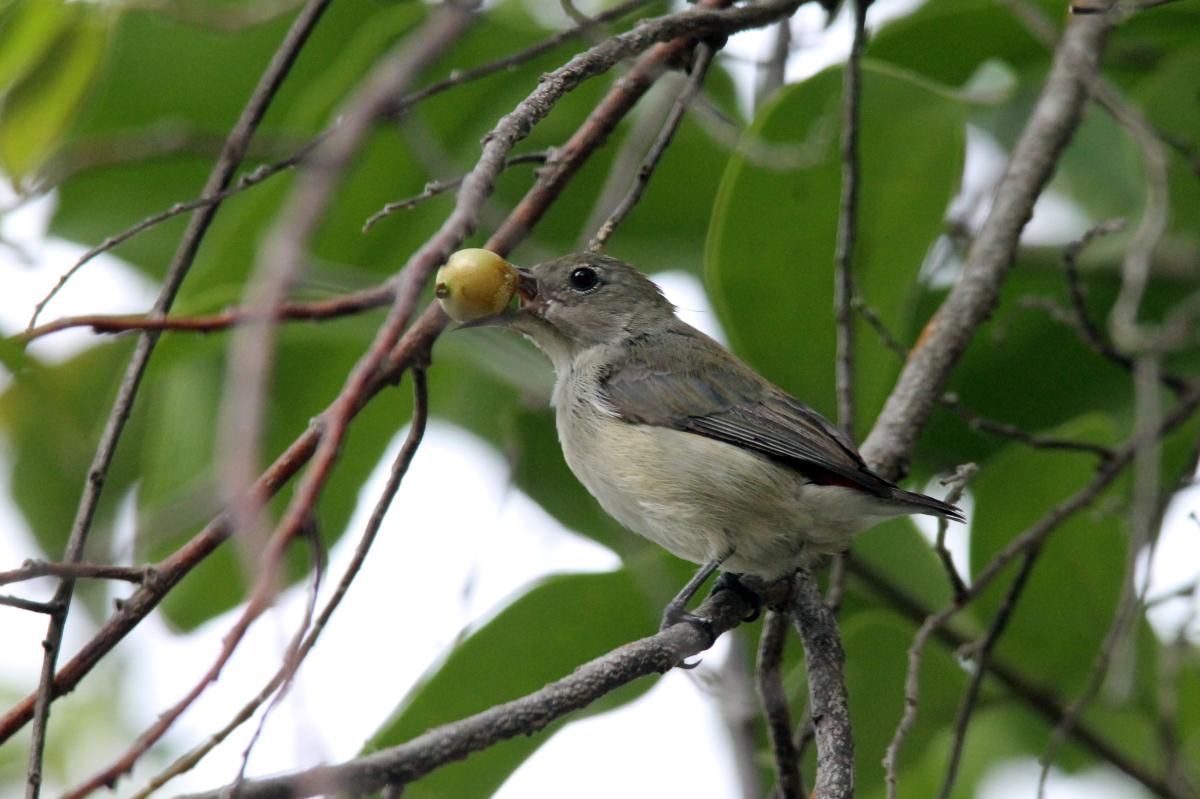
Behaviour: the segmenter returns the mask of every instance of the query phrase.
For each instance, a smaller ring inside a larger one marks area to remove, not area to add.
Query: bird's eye
[[[580,267],[573,270],[569,276],[569,282],[572,289],[580,293],[586,293],[596,288],[599,284],[600,280],[596,270],[590,267]]]

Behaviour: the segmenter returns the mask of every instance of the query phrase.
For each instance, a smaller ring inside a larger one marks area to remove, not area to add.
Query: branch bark
[[[1100,56],[1116,18],[1111,14],[1095,14],[1073,19],[1061,39],[1050,72],[1030,118],[1014,148],[990,212],[972,246],[963,273],[940,308],[926,326],[880,416],[862,448],[864,459],[879,473],[892,480],[906,473],[909,454],[953,370],[979,325],[990,315],[998,301],[1000,288],[1012,264],[1021,231],[1032,215],[1033,204],[1052,174],[1058,158],[1076,128],[1091,85],[1098,74]]]
[[[812,799],[851,799],[854,795],[854,746],[845,680],[845,655],[837,625],[836,617],[826,604],[816,581],[808,571],[800,570],[795,576],[792,615],[804,645],[806,673],[808,677],[809,699],[817,749],[817,765]]]
[[[678,623],[652,636],[622,646],[579,667],[571,674],[517,700],[501,704],[457,722],[437,727],[402,745],[333,766],[324,766],[278,777],[243,782],[237,794],[241,799],[294,799],[322,794],[361,794],[410,783],[442,765],[516,736],[534,734],[565,714],[585,706],[632,680],[651,674],[665,672],[710,646],[710,638],[691,623]],[[714,635],[720,635],[737,625],[752,609],[748,601],[736,592],[724,590],[709,598],[695,612],[711,621]],[[221,799],[224,788],[193,796],[189,799]]]

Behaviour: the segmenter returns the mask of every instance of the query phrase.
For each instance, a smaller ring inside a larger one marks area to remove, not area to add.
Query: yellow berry
[[[471,248],[456,251],[439,270],[436,276],[435,294],[447,315],[458,322],[468,322],[503,311],[509,304],[516,291],[518,276],[515,268],[499,255],[484,249]]]

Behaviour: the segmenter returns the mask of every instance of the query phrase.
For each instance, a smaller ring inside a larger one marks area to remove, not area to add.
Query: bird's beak
[[[518,307],[520,311],[540,315],[540,311],[544,306],[544,300],[539,293],[538,281],[529,270],[522,268],[517,268],[518,279],[517,290],[519,300]]]
[[[539,293],[537,280],[531,272],[524,268],[516,267],[518,278],[517,287],[518,305],[516,309],[507,309],[499,313],[461,324],[458,329],[464,329],[491,326],[507,326],[528,314],[539,318],[545,302]]]

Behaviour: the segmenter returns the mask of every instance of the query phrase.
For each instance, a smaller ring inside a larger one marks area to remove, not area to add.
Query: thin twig
[[[949,579],[955,599],[962,599],[966,593],[966,584],[959,573],[945,544],[945,538],[948,531],[949,521],[940,516],[937,523],[937,533],[935,541],[935,550],[941,561]],[[951,487],[943,501],[953,505],[960,499],[968,483],[978,470],[978,466],[973,463],[959,465],[951,477],[940,482]]]
[[[242,799],[293,799],[322,794],[360,794],[410,783],[441,766],[507,739],[540,731],[560,717],[585,706],[617,688],[643,676],[665,672],[707,648],[711,639],[694,624],[677,623],[653,636],[629,643],[576,668],[572,673],[524,697],[494,706],[467,718],[429,730],[409,742],[335,765],[318,767],[278,777],[246,781],[237,795]],[[723,591],[711,596],[695,612],[710,620],[714,635],[719,635],[738,625],[752,608],[737,592]],[[225,789],[195,795],[191,799],[219,799]]]
[[[82,267],[100,255],[109,251],[139,234],[172,218],[192,211],[214,207],[225,200],[276,175],[299,164],[320,141],[319,137],[291,156],[272,163],[262,165],[238,179],[234,184],[214,193],[205,193],[193,200],[176,203],[168,208],[145,218],[116,234],[111,235],[79,256],[35,306],[23,337],[27,340],[36,338],[37,322],[43,310]]]
[[[337,585],[299,647],[256,696],[246,703],[226,725],[150,780],[132,799],[145,799],[172,779],[188,771],[253,715],[260,706],[272,696],[299,667],[315,645],[361,569],[404,477],[424,437],[428,419],[428,389],[425,368],[411,368],[414,396],[413,412],[408,434],[393,462],[388,481],[376,502],[351,559]]]
[[[394,299],[395,291],[392,282],[385,282],[377,286],[324,300],[308,302],[286,302],[265,312],[251,307],[235,307],[216,314],[192,316],[170,316],[146,314],[88,315],[63,317],[13,336],[11,341],[28,342],[62,330],[77,328],[90,328],[98,334],[116,334],[133,331],[161,331],[168,330],[201,333],[222,331],[242,324],[265,321],[320,321],[361,313],[387,305]]]
[[[421,193],[405,199],[385,204],[381,209],[370,216],[363,224],[362,232],[366,233],[379,221],[392,214],[415,207],[432,198],[460,186],[465,176],[461,176],[443,181],[428,182]],[[544,164],[549,155],[547,150],[510,157],[505,162],[505,170],[514,165],[530,163]]]
[[[1107,740],[1105,736],[1085,722],[1080,722],[1071,732],[1077,743],[1141,784],[1154,794],[1172,799],[1193,799],[1194,793],[1174,789],[1167,779],[1151,771],[1147,767]],[[1051,723],[1057,723],[1067,710],[1055,691],[1036,684],[1008,664],[993,658],[986,665],[991,675],[1036,713]],[[850,559],[849,568],[852,573],[889,603],[890,607],[915,622],[922,622],[932,614],[931,609],[860,559]],[[947,624],[937,628],[934,635],[953,652],[973,644],[969,637]]]
[[[225,188],[242,159],[255,130],[302,47],[327,6],[330,0],[309,0],[296,18],[268,65],[230,134],[205,184],[202,195],[214,195]],[[103,485],[143,376],[160,334],[145,330],[140,335],[93,458],[62,561],[68,563],[81,561]],[[56,694],[55,669],[74,587],[74,578],[63,577],[51,601],[62,606],[62,612],[52,615],[44,644],[44,655],[33,710],[33,731],[26,775],[26,799],[39,799],[46,730],[51,701]],[[166,314],[191,266],[218,205],[211,205],[197,210],[191,220],[168,269],[154,307],[155,314]]]
[[[853,441],[855,424],[854,336],[853,299],[855,295],[852,262],[857,231],[860,164],[858,149],[861,95],[861,58],[866,45],[866,13],[872,0],[851,0],[853,23],[853,39],[850,53],[844,69],[843,90],[841,151],[842,168],[837,239],[835,249],[835,290],[834,294],[836,337],[835,381],[838,425]]]
[[[988,672],[988,662],[996,644],[1006,628],[1041,550],[1040,545],[1035,545],[1026,551],[1018,572],[1008,590],[982,641],[972,651],[974,663],[971,677],[958,709],[953,730],[950,758],[938,799],[949,799],[956,779],[969,723],[976,706],[984,678]]]
[[[464,70],[455,70],[447,77],[396,101],[386,114],[393,119],[403,114],[413,105],[433,95],[454,87],[494,74],[507,71],[515,67],[528,62],[552,50],[560,44],[588,33],[603,25],[625,16],[642,7],[650,4],[653,0],[629,0],[593,17],[587,22],[562,31],[522,50],[480,66]]]
[[[772,795],[784,799],[803,799],[804,794],[799,757],[792,738],[792,723],[781,671],[783,650],[788,629],[787,613],[768,610],[764,618],[758,652],[756,684],[767,725],[776,773],[777,789]]]
[[[1114,454],[1111,448],[1089,442],[1028,432],[1017,426],[987,418],[976,413],[963,404],[956,393],[948,392],[939,399],[940,404],[960,416],[971,430],[980,430],[1010,439],[1033,448],[1082,452],[1098,457],[1101,462],[1110,460]]]
[[[32,612],[53,615],[58,614],[62,612],[62,606],[51,602],[45,602],[28,599],[11,595],[6,595],[0,594],[0,606],[5,606],[27,611]]]
[[[336,129],[312,154],[318,168],[304,172],[268,243],[264,273],[252,280],[250,305],[258,315],[280,303],[292,269],[298,264],[304,247],[354,150],[369,130],[389,96],[466,29],[473,10],[448,3],[432,15],[377,67],[350,101],[350,110]],[[132,770],[137,761],[216,680],[254,621],[272,605],[280,567],[288,546],[314,510],[318,489],[328,474],[350,418],[346,402],[358,405],[364,393],[359,387],[375,369],[372,359],[382,360],[398,338],[405,320],[399,292],[388,318],[365,357],[356,366],[334,407],[342,412],[324,414],[322,434],[311,463],[274,534],[262,548],[260,568],[242,613],[222,640],[220,651],[203,676],[175,703],[160,714],[117,759],[64,795],[68,799],[81,799],[101,787],[110,785]],[[272,345],[269,323],[259,322],[247,327],[231,343],[231,377],[227,385],[227,416],[239,424],[225,426],[222,450],[231,456],[222,470],[233,485],[241,474],[252,473],[240,486],[252,484],[265,388]],[[257,494],[231,493],[229,518],[234,530],[251,531],[260,505]]]
[[[853,308],[876,333],[883,344],[903,361],[907,360],[911,350],[904,345],[893,335],[877,312],[860,296],[854,296],[853,301]]]
[[[554,161],[539,172],[539,179],[488,242],[487,248],[504,254],[525,238],[586,160],[595,151],[661,73],[663,65],[679,55],[688,44],[686,37],[652,46],[623,80],[616,84],[565,145],[557,149]],[[111,649],[141,622],[179,581],[229,538],[232,532],[228,517],[222,513],[174,553],[155,566],[160,579],[134,593],[58,673],[53,684],[55,697],[71,691]],[[436,302],[431,304],[390,353],[378,380],[374,381],[362,402],[397,380],[411,363],[424,357],[447,322]],[[321,428],[314,423],[281,454],[249,490],[259,496],[258,503],[275,494],[313,457],[321,437]],[[19,702],[0,718],[0,744],[10,737],[32,719],[36,692]],[[398,285],[399,290],[419,292],[420,280]],[[701,6],[725,0],[701,0]],[[427,262],[416,262],[424,269],[433,269]]]
[[[845,655],[835,617],[824,601],[816,581],[808,571],[800,570],[795,574],[791,614],[804,645],[810,709],[814,727],[817,752],[817,764],[813,794],[814,799],[851,799],[854,795],[854,746],[845,680]]]
[[[1086,305],[1086,293],[1078,267],[1078,258],[1087,245],[1097,237],[1122,229],[1125,224],[1124,219],[1112,219],[1098,224],[1064,248],[1062,258],[1068,289],[1068,293],[1074,313],[1073,327],[1084,341],[1094,350],[1126,371],[1132,373],[1134,369],[1134,359],[1116,349],[1089,314]],[[1161,376],[1163,384],[1178,395],[1187,389],[1187,380],[1164,371]]]
[[[78,562],[62,563],[31,559],[25,561],[21,568],[0,572],[0,585],[20,582],[47,576],[114,580],[142,584],[154,578],[154,569],[150,566],[140,566],[132,567]]]
[[[905,708],[884,759],[889,799],[895,799],[897,784],[897,767],[899,751],[916,720],[919,695],[919,673],[923,651],[930,636],[960,610],[980,595],[1012,560],[1039,546],[1067,519],[1090,504],[1116,480],[1133,459],[1144,436],[1136,435],[1117,451],[1113,459],[1102,465],[1089,483],[1047,511],[1036,523],[1014,538],[981,570],[964,594],[936,613],[927,617],[910,645],[905,690]],[[1200,390],[1194,390],[1176,404],[1152,433],[1155,438],[1161,438],[1190,418],[1200,404]]]
[[[769,58],[754,64],[759,69],[757,85],[755,91],[755,106],[758,107],[785,83],[786,65],[791,52],[792,41],[790,19],[780,21],[775,27],[775,33]]]
[[[657,166],[671,142],[691,102],[698,92],[711,65],[715,52],[713,47],[703,42],[696,46],[691,73],[688,81],[678,95],[657,137],[646,154],[627,193],[600,227],[586,249],[590,252],[601,252],[610,236],[642,197]]]

